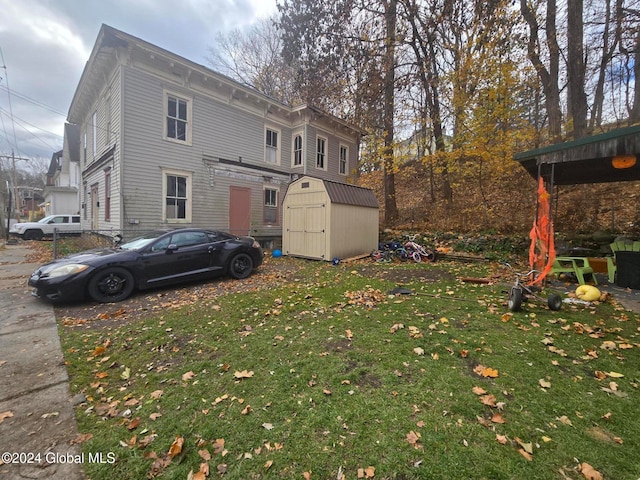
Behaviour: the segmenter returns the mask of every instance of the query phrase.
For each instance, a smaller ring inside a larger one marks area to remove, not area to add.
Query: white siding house
[[[46,185],[43,193],[44,199],[41,205],[45,215],[58,214],[75,214],[80,212],[79,192],[80,180],[80,167],[77,155],[71,155],[75,150],[69,148],[69,144],[76,145],[78,136],[77,129],[73,125],[65,124],[65,138],[63,150],[55,152],[52,156],[46,178]]]
[[[83,228],[97,230],[146,231],[160,227],[195,226],[226,230],[236,234],[249,234],[261,239],[276,239],[282,236],[282,198],[288,184],[294,179],[305,174],[340,182],[350,182],[357,165],[361,130],[312,106],[289,107],[212,70],[111,27],[103,24],[70,106],[68,122],[80,132],[70,148],[79,159],[81,173],[80,202]]]

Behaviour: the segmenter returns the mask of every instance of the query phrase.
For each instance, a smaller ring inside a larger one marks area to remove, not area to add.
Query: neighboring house
[[[68,148],[79,157],[82,180],[80,198],[83,227],[98,230],[146,231],[160,227],[197,226],[227,230],[235,234],[250,234],[261,239],[281,238],[282,200],[287,184],[303,174],[340,182],[348,182],[357,167],[361,130],[339,119],[310,106],[289,107],[212,70],[103,24],[69,109],[68,123],[78,128],[78,140]]]
[[[46,183],[44,191],[44,200],[41,205],[44,209],[44,216],[54,214],[68,214],[79,213],[80,209],[79,193],[80,177],[80,167],[77,155],[73,156],[73,150],[69,148],[69,144],[78,144],[78,128],[70,124],[65,124],[65,144],[63,150],[53,153],[46,177]]]

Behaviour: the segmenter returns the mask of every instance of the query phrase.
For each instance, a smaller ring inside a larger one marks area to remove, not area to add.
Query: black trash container
[[[621,287],[635,289],[640,289],[640,252],[618,251],[616,254],[616,285]]]

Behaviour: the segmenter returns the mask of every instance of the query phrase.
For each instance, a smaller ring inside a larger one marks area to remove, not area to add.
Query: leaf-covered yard
[[[637,453],[640,449],[639,397],[640,371],[640,315],[622,310],[614,300],[587,306],[566,304],[560,312],[551,312],[540,302],[529,303],[521,313],[508,313],[503,292],[509,279],[500,265],[439,262],[432,264],[373,264],[370,260],[332,265],[288,258],[269,259],[249,288],[233,290],[239,282],[223,280],[198,285],[191,296],[167,290],[145,296],[159,299],[146,312],[119,310],[82,317],[71,310],[56,310],[73,393],[86,395],[86,402],[76,406],[83,451],[117,453],[115,464],[85,464],[86,473],[93,479],[187,478],[436,479],[513,479],[637,479],[640,475]],[[388,295],[399,283],[414,292],[410,295]],[[461,281],[469,277],[491,279],[489,284]],[[264,274],[276,267],[287,275]]]

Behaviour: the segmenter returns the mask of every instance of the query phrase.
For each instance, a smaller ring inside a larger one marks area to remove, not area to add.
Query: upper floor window
[[[87,134],[86,129],[83,134],[83,165],[85,165],[86,167],[87,161]]]
[[[165,105],[166,110],[165,121],[165,138],[184,143],[191,144],[191,100],[170,93],[166,93],[165,98],[166,98]]]
[[[98,133],[97,122],[98,120],[97,115],[97,111],[93,113],[92,118],[92,153],[95,161],[95,158],[97,154],[97,137]]]
[[[189,223],[191,220],[191,206],[192,202],[191,181],[191,174],[168,170],[164,172],[164,188],[163,195],[164,199],[163,212],[163,219],[169,223]]]
[[[317,136],[317,141],[316,168],[326,170],[326,159],[327,139],[323,137]]]
[[[339,172],[342,176],[347,174],[348,159],[348,146],[342,145],[340,145],[339,156]]]
[[[293,147],[293,166],[302,166],[303,150],[303,143],[301,134],[296,134],[294,138]]]
[[[279,132],[276,130],[270,128],[266,128],[265,132],[265,162],[275,164],[279,164]]]

